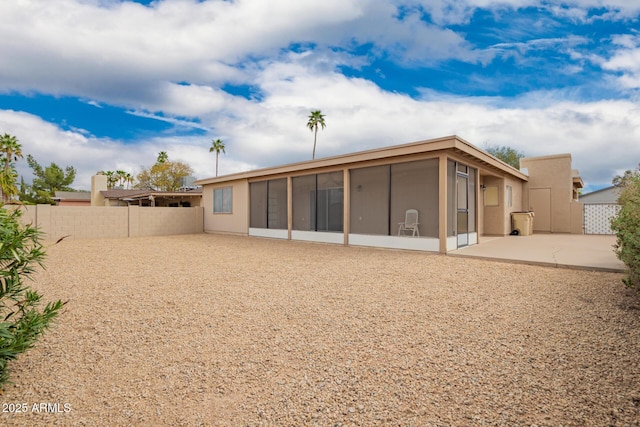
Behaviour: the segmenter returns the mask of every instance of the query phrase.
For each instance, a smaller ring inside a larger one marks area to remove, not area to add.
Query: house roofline
[[[286,173],[306,171],[335,166],[340,166],[369,161],[444,150],[454,149],[473,157],[482,163],[525,181],[528,181],[528,176],[522,172],[461,138],[456,135],[379,148],[329,157],[314,160],[310,160],[272,167],[258,169],[221,176],[201,179],[195,181],[195,185],[203,185],[282,174]]]
[[[580,195],[580,197],[584,197],[590,195],[602,192],[609,190],[615,189],[616,187],[615,185],[611,185],[611,186],[606,187],[587,193]]]

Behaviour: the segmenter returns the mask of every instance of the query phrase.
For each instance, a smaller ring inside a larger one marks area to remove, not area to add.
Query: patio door
[[[468,189],[469,187],[468,182],[469,178],[468,175],[458,172],[457,175],[457,244],[458,247],[468,246],[469,242],[469,198]]]

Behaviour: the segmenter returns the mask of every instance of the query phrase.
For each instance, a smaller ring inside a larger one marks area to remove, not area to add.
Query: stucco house
[[[53,199],[57,206],[91,206],[91,193],[86,191],[56,191]]]
[[[582,209],[575,197],[583,182],[571,167],[571,155],[522,159],[526,173],[512,167],[457,136],[446,137],[204,179],[195,182],[202,187],[205,233],[232,233],[252,236],[342,244],[420,250],[444,253],[465,246],[480,243],[483,235],[505,236],[512,231],[511,213],[532,209],[543,218],[539,232],[582,233]],[[418,211],[418,233],[404,233],[402,227],[409,211]]]
[[[177,191],[173,192],[167,191],[143,190],[135,189],[108,189],[106,175],[96,175],[92,177],[92,189],[90,197],[90,206],[128,206],[132,205],[137,206],[164,207],[197,207],[201,206],[202,194],[202,189],[198,188],[182,191]]]
[[[589,193],[583,194],[579,196],[579,201],[586,204],[617,204],[620,193],[620,187],[613,186],[609,186]]]

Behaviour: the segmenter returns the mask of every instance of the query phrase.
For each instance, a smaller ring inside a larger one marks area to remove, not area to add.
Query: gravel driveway
[[[69,240],[48,249],[47,270],[38,275],[34,286],[45,292],[47,300],[58,298],[70,301],[60,321],[35,348],[12,363],[14,384],[5,389],[0,425],[175,426],[418,426],[483,425],[528,426],[640,425],[640,303],[622,284],[620,274],[516,265],[420,253],[203,234],[199,235],[103,240]]]

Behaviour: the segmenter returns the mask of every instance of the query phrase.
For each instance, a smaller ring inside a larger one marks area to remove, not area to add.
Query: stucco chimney
[[[91,206],[105,206],[105,199],[100,192],[108,190],[107,180],[107,176],[99,174],[92,176],[91,181]]]

